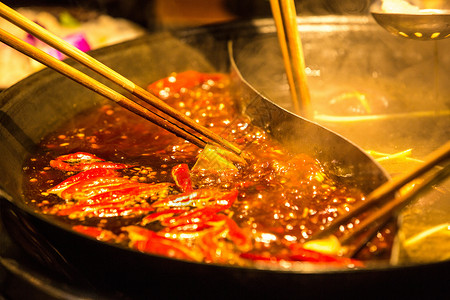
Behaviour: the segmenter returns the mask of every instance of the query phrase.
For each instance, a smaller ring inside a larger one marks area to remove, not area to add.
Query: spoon
[[[371,6],[371,13],[376,22],[392,34],[406,38],[424,41],[444,39],[450,37],[450,9],[446,7],[429,9],[421,9],[406,2],[409,9],[396,9],[388,10],[378,2],[377,2]],[[405,1],[390,1],[393,3],[405,3]],[[401,8],[398,6],[394,8]]]

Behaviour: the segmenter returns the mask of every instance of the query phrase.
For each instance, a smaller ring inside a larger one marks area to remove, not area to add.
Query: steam
[[[434,44],[400,39],[390,35],[368,18],[328,16],[320,19],[304,17],[299,19],[313,109],[318,114],[336,116],[355,116],[405,114],[409,112],[428,112],[428,116],[394,119],[387,122],[371,122],[347,123],[323,122],[319,119],[313,120],[342,134],[366,149],[377,149],[383,152],[392,153],[414,147],[415,156],[425,154],[450,137],[448,129],[448,114],[437,118],[433,113],[449,111],[450,61],[444,54],[450,51],[450,42],[445,40],[438,42],[439,55],[439,64],[435,64]],[[252,39],[245,38],[235,43],[235,58],[239,69],[246,80],[265,96],[288,110],[293,111],[283,64],[275,32],[271,32]],[[403,144],[405,148],[398,149]]]

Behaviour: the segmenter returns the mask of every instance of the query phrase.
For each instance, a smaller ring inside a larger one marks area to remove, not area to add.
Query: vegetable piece
[[[303,244],[303,248],[309,250],[315,251],[326,254],[331,255],[337,255],[341,254],[344,250],[341,245],[337,237],[333,235],[331,235],[326,238],[308,241],[307,242]]]
[[[242,163],[242,159],[238,157],[232,153],[220,147],[209,144],[208,143],[197,158],[197,162],[192,169],[193,171],[202,170],[206,170],[216,172],[225,172],[223,171],[232,172],[238,172],[238,168],[234,165],[234,161]]]

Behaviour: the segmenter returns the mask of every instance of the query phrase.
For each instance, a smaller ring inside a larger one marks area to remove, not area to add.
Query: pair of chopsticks
[[[164,114],[164,116],[152,111],[99,82],[78,70],[51,56],[5,31],[0,28],[0,40],[11,47],[49,67],[103,96],[113,101],[136,114],[185,139],[202,148],[209,142],[213,142],[240,156],[241,151],[237,146],[221,137],[210,130],[196,123],[155,96],[95,59],[25,17],[6,5],[0,2],[0,16],[68,56],[108,79],[152,106]]]
[[[297,18],[294,0],[270,0],[271,9],[277,30],[279,43],[283,58],[287,78],[290,89],[295,112],[304,117],[311,117],[311,112],[310,95],[305,70],[305,64],[302,45],[300,35],[297,24]]]
[[[365,244],[403,208],[414,199],[430,187],[439,183],[450,175],[450,142],[447,142],[436,150],[431,153],[425,158],[424,162],[409,172],[394,178],[381,186],[368,195],[365,200],[358,205],[355,205],[349,213],[341,216],[336,219],[326,228],[311,237],[311,241],[324,238],[331,235],[360,215],[373,209],[374,211],[367,215],[359,224],[355,225],[353,230],[339,237],[338,240],[342,246],[348,245],[349,249],[345,256],[352,257],[362,249]]]

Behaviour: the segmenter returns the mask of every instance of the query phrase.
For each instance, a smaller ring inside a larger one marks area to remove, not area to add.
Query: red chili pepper
[[[47,191],[47,192],[52,193],[59,193],[71,185],[81,181],[88,180],[101,177],[109,177],[114,175],[117,174],[115,170],[111,169],[105,169],[99,168],[101,169],[93,169],[81,172],[75,175],[70,177],[59,184],[48,190]]]
[[[189,193],[184,193],[167,197],[166,199],[160,200],[153,203],[152,206],[157,207],[173,208],[190,207],[196,207],[215,206],[220,207],[223,209],[229,208],[234,202],[237,198],[238,194],[238,190],[223,192],[211,189],[199,189],[193,191]]]
[[[65,155],[60,156],[56,159],[58,160],[75,163],[82,161],[87,162],[92,161],[96,162],[100,161],[104,161],[104,159],[102,159],[90,153],[84,152],[75,152],[77,153],[73,153]]]
[[[66,216],[71,216],[72,218],[89,217],[105,217],[103,218],[112,217],[127,216],[132,214],[135,215],[141,215],[155,210],[151,207],[131,206],[126,207],[126,200],[124,201],[105,204],[97,204],[87,205],[79,207],[73,207],[58,211],[57,215]]]
[[[185,211],[184,209],[169,209],[153,213],[143,218],[141,222],[142,225],[145,225],[152,222],[157,221],[161,221],[167,218],[169,218],[173,216],[175,214],[179,214]]]
[[[161,231],[162,232],[168,233],[172,232],[176,233],[185,232],[183,233],[190,232],[200,232],[207,229],[214,227],[205,223],[189,223],[185,224],[182,224],[174,226],[167,227],[167,228]]]
[[[93,169],[105,168],[106,169],[123,169],[132,167],[132,165],[128,165],[124,164],[108,162],[102,162],[84,163],[70,164],[63,161],[61,161],[53,160],[49,162],[51,167],[65,171],[83,171]]]
[[[172,184],[170,183],[144,184],[146,183],[130,183],[111,187],[111,189],[107,189],[107,191],[96,195],[89,198],[89,202],[96,203],[101,203],[105,201],[109,201],[115,199],[119,199],[123,197],[129,198],[138,196],[141,200],[147,198],[160,194],[167,194]]]
[[[192,250],[188,247],[177,240],[169,239],[154,232],[138,226],[126,226],[121,229],[127,232],[130,239],[130,246],[140,251],[160,255],[181,259],[196,261],[202,261],[203,257],[200,253]]]
[[[296,261],[300,262],[321,263],[325,263],[329,265],[343,266],[347,266],[351,265],[359,267],[365,266],[360,261],[347,258],[339,257],[334,256],[321,253],[316,251],[310,250],[303,248],[300,244],[296,244],[292,247],[290,247],[292,252],[288,254],[280,255],[273,255],[245,252],[247,253],[241,253],[239,257],[255,261],[270,261],[275,262],[283,260],[286,261]]]
[[[340,261],[339,259],[333,256],[324,254],[319,252],[310,250],[300,247],[295,247],[295,249],[291,249],[292,251],[290,255],[289,256],[290,260],[297,261],[318,262],[336,262]]]
[[[252,253],[248,252],[245,252],[240,254],[240,257],[246,259],[254,261],[280,261],[281,259],[280,257],[267,255],[267,254]]]
[[[77,204],[72,206],[66,207],[68,208],[59,209],[56,214],[60,216],[79,215],[79,216],[84,215],[85,215],[89,212],[93,212],[93,211],[102,209],[103,208],[115,206],[115,207],[119,207],[126,204],[127,200],[123,200],[119,201],[114,201],[102,203]]]
[[[92,211],[89,215],[106,218],[109,217],[120,217],[134,215],[140,215],[148,213],[154,210],[152,207],[118,207],[117,205],[110,207],[108,207],[100,208]]]
[[[161,221],[162,226],[178,226],[193,223],[204,223],[212,220],[217,218],[217,213],[221,209],[210,207],[204,207],[206,208],[195,209],[183,212],[174,217],[168,217]]]
[[[199,240],[200,247],[204,256],[205,261],[210,263],[212,262],[216,262],[218,259],[218,255],[222,254],[223,253],[223,249],[219,249],[222,251],[217,251],[220,246],[219,245],[219,238],[224,231],[226,229],[222,228],[216,228],[215,230],[211,230],[202,235]]]
[[[239,190],[232,190],[230,191],[225,193],[216,198],[217,200],[215,204],[216,205],[224,210],[225,209],[227,209],[231,207],[238,197],[239,192],[237,191]]]
[[[73,184],[60,193],[60,197],[66,200],[66,201],[74,199],[81,201],[85,200],[98,194],[110,191],[116,187],[131,183],[135,185],[137,183],[133,183],[128,179],[121,177],[113,176],[115,177],[109,177],[95,178],[86,180]]]
[[[109,217],[110,214],[124,215],[126,212],[121,208],[123,207],[126,211],[131,209],[124,206],[127,202],[133,205],[142,198],[150,197],[162,191],[165,191],[172,184],[168,183],[150,184],[128,183],[110,187],[106,186],[106,192],[101,192],[104,187],[95,187],[100,193],[90,197],[87,197],[83,190],[75,192],[77,195],[61,195],[67,198],[72,197],[72,198],[81,199],[78,203],[70,207],[58,210],[57,215],[69,215],[78,213],[82,214],[86,212],[90,212],[90,215],[99,215],[101,209],[117,209],[116,212],[110,213],[104,210],[103,214],[107,213]],[[142,208],[142,212],[154,211],[153,207],[145,207],[139,206],[135,207],[130,211],[134,213],[140,212],[138,208]],[[86,193],[93,193],[91,187]]]
[[[102,159],[92,154],[84,152],[76,152],[78,153],[69,154],[60,156],[54,160],[50,160],[50,166],[64,171],[83,171],[87,170],[100,168],[117,169],[122,169],[132,167],[131,165],[123,164],[118,163],[106,162]]]
[[[192,181],[191,180],[189,168],[187,164],[180,164],[174,167],[173,167],[171,172],[174,180],[176,184],[182,191],[183,192],[189,192],[193,191]]]
[[[231,239],[236,246],[242,251],[248,251],[252,246],[250,237],[244,233],[244,231],[237,225],[235,221],[227,216],[219,214],[219,216],[218,214],[219,219],[224,220],[228,229],[228,234]]]
[[[289,260],[296,261],[301,261],[317,263],[328,263],[345,266],[348,265],[353,265],[361,267],[363,266],[362,262],[360,261],[347,258],[330,255],[311,250],[303,248],[301,244],[292,243],[289,247],[291,251],[289,255]]]
[[[101,228],[90,226],[76,225],[72,227],[73,230],[92,237],[102,241],[113,240],[116,238],[115,234],[110,231]]]
[[[78,232],[80,232],[90,236],[96,238],[102,234],[103,233],[103,229],[97,227],[78,225],[74,226],[73,225],[72,229]]]
[[[154,208],[150,206],[134,206],[136,203],[135,199],[133,199],[133,195],[124,194],[119,197],[113,198],[106,200],[104,199],[100,202],[89,200],[84,202],[80,202],[74,205],[70,206],[66,208],[62,208],[57,211],[57,215],[68,215],[76,213],[81,213],[98,210],[105,208],[117,208],[117,209],[129,207],[133,204],[133,208],[137,209],[142,208],[144,212],[150,211],[154,211]]]

